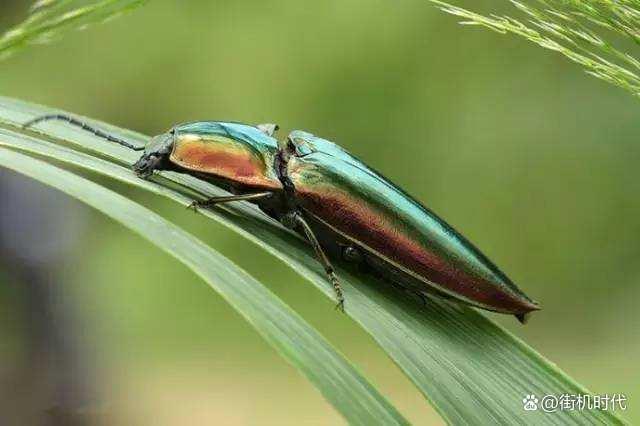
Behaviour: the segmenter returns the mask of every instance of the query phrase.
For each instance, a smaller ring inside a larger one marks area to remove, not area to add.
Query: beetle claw
[[[199,201],[195,200],[186,207],[187,209],[188,210],[193,209],[194,213],[197,213],[201,203]]]
[[[344,299],[340,299],[337,304],[336,303],[335,309],[340,311],[343,313],[345,313],[344,304]]]

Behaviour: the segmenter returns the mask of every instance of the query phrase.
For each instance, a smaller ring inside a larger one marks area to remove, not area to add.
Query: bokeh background
[[[279,122],[283,133],[298,127],[337,141],[431,207],[473,241],[545,308],[524,328],[510,318],[494,317],[595,393],[625,393],[629,400],[626,418],[640,422],[640,342],[638,338],[640,287],[640,188],[639,99],[588,76],[561,57],[510,36],[461,26],[423,0],[329,0],[323,1],[265,0],[185,1],[156,0],[133,13],[103,25],[69,34],[54,44],[28,49],[0,64],[0,94],[53,106],[150,134],[159,133],[176,123],[201,119],[230,119],[248,122]],[[16,263],[9,255],[0,260],[0,375],[3,413],[35,411],[21,420],[37,422],[39,405],[26,403],[33,394],[19,374],[33,372],[42,354],[32,341],[35,333],[47,334],[47,319],[69,331],[58,339],[68,356],[63,363],[52,361],[57,399],[81,395],[82,409],[105,424],[197,425],[202,424],[340,424],[343,420],[295,370],[278,357],[236,313],[186,268],[127,230],[77,202],[5,173],[0,174],[6,192],[22,193],[26,203],[39,210],[62,203],[63,215],[43,215],[48,232],[33,236],[33,227],[19,228],[29,215],[12,212],[15,235],[4,244],[15,250],[21,240],[49,247],[44,295],[33,295],[29,270],[16,273]],[[441,420],[372,340],[345,316],[334,314],[333,304],[282,263],[221,226],[157,198],[105,181],[109,186],[133,196],[204,239],[262,281],[339,346],[415,424],[441,424]],[[23,20],[29,1],[2,1],[0,29]],[[466,5],[504,10],[507,2],[475,1]],[[47,313],[39,309],[32,300],[49,300]]]

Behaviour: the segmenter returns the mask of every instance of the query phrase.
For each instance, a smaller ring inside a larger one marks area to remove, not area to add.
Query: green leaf
[[[75,29],[84,29],[89,25],[101,22],[114,18],[143,4],[147,0],[38,0],[33,3],[29,15],[26,20],[0,36],[0,61],[20,49],[32,44],[41,44],[52,40],[66,30]]]
[[[622,420],[610,411],[565,411],[549,414],[538,411],[523,411],[522,398],[528,394],[542,395],[589,394],[587,390],[531,348],[472,308],[452,304],[442,300],[430,299],[425,307],[401,295],[389,285],[365,275],[354,275],[338,267],[346,299],[346,312],[368,332],[415,384],[447,422],[457,424],[527,423],[532,424],[575,424],[592,423],[623,424]],[[185,205],[191,200],[190,196],[206,197],[224,194],[221,190],[190,176],[164,171],[151,182],[140,180],[121,166],[128,167],[140,155],[61,123],[42,124],[33,138],[27,138],[19,125],[38,115],[57,111],[6,98],[0,98],[0,138],[2,143],[92,170],[169,198]],[[333,298],[333,291],[307,244],[247,203],[200,211],[259,245],[292,267],[317,287],[324,295]],[[92,122],[102,128],[139,144],[144,144],[148,137],[102,123]],[[46,144],[44,138],[109,159],[105,161],[83,156],[53,144]]]
[[[88,204],[141,235],[189,267],[227,300],[257,331],[289,361],[306,375],[309,379],[350,423],[366,425],[375,424],[408,424],[396,410],[339,354],[309,325],[262,285],[237,266],[199,240],[140,205],[100,185],[44,162],[5,148],[0,147],[0,165],[30,177],[57,189]],[[16,146],[21,142],[19,138],[5,144]],[[3,134],[0,140],[14,139],[11,135]]]

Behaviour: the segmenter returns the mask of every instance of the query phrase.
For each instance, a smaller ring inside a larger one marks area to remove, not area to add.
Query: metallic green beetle
[[[433,294],[491,311],[513,314],[523,323],[529,313],[539,309],[539,305],[528,297],[472,244],[426,207],[378,173],[334,143],[302,131],[294,131],[280,144],[272,137],[278,126],[270,124],[252,126],[240,123],[209,121],[181,124],[156,137],[145,147],[138,147],[66,115],[47,115],[26,123],[25,128],[46,120],[62,120],[134,150],[144,150],[144,154],[132,167],[141,178],[149,178],[155,170],[174,170],[194,175],[229,191],[232,195],[193,202],[192,207],[206,207],[225,202],[245,200],[255,203],[268,215],[304,236],[313,247],[335,290],[339,307],[343,309],[344,300],[340,284],[329,259],[333,258],[355,263],[393,283],[420,294]]]

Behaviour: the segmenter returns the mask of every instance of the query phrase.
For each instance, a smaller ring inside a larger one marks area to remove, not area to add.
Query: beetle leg
[[[269,136],[273,136],[275,132],[279,129],[279,125],[272,123],[263,123],[265,124],[260,124],[256,125],[256,129],[257,128],[262,132]]]
[[[425,308],[428,306],[428,300],[426,296],[423,293],[419,292],[415,292],[415,296],[419,298],[422,303],[422,307]]]
[[[234,201],[255,200],[265,198],[272,196],[273,192],[262,192],[258,193],[254,193],[235,195],[214,197],[204,200],[197,200],[192,202],[186,209],[193,209],[196,213],[198,208],[203,207],[209,207],[217,204]]]
[[[325,253],[311,228],[303,217],[299,212],[293,212],[286,216],[284,220],[288,222],[290,221],[292,225],[299,225],[313,248],[319,261],[323,267],[332,285],[338,301],[336,308],[344,312],[344,298],[341,286],[333,267]]]
[[[362,262],[363,259],[362,254],[359,249],[351,245],[346,245],[348,246],[343,246],[342,251],[342,255],[343,259],[349,262],[358,264]]]

